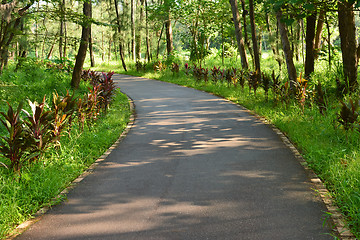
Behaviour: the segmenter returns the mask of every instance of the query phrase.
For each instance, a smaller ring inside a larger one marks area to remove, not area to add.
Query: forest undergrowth
[[[356,236],[360,238],[360,142],[359,101],[358,94],[347,95],[340,65],[334,65],[331,69],[325,64],[319,64],[311,79],[303,79],[301,75],[293,85],[293,91],[290,90],[290,84],[286,76],[286,68],[280,71],[274,60],[265,61],[262,68],[263,74],[261,82],[256,80],[255,73],[234,68],[231,62],[222,68],[220,61],[212,60],[203,65],[173,59],[169,61],[156,61],[149,63],[139,62],[131,67],[131,70],[126,72],[118,70],[119,73],[160,80],[209,92],[232,101],[245,107],[264,117],[282,131],[297,147],[308,164],[324,182],[330,191],[333,198],[347,220],[348,226]],[[104,65],[99,69],[108,67]],[[118,64],[117,69],[121,68]]]

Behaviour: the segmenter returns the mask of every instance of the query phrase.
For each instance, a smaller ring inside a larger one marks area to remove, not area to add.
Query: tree
[[[169,55],[172,53],[173,49],[173,36],[171,22],[171,14],[170,9],[171,5],[170,0],[164,0],[164,2],[166,17],[165,22],[166,38],[167,54]]]
[[[32,1],[24,7],[16,9],[17,1],[15,0],[13,2],[2,4],[0,4],[0,18],[1,16],[0,25],[1,25],[0,32],[0,74],[7,65],[9,56],[9,48],[13,42],[14,38],[18,32],[22,19],[25,15],[28,10],[32,5],[35,1]]]
[[[253,0],[249,0],[249,9],[250,19],[252,38],[254,54],[255,66],[256,77],[258,78],[258,82],[259,81],[261,77],[260,58],[259,47],[257,42],[256,31],[255,21],[254,12],[254,5]]]
[[[233,20],[235,28],[235,33],[237,41],[238,50],[241,58],[242,68],[244,69],[248,69],[248,62],[245,47],[244,41],[242,35],[242,29],[241,25],[239,12],[237,2],[237,0],[229,0],[231,7],[233,16]]]
[[[343,65],[343,70],[346,84],[347,84],[350,91],[352,92],[356,90],[358,86],[357,77],[358,57],[360,54],[360,48],[357,47],[356,38],[356,32],[354,12],[354,3],[347,0],[338,1],[338,14],[339,30],[341,42],[341,46]]]
[[[71,86],[75,89],[79,87],[83,65],[86,57],[86,52],[88,48],[89,39],[90,35],[91,15],[91,1],[84,1],[83,6],[83,11],[84,17],[82,23],[81,22],[82,28],[82,32],[80,44],[78,52],[76,59],[74,68],[72,76]]]
[[[290,81],[290,86],[291,90],[293,86],[293,81],[296,81],[297,77],[296,69],[293,60],[293,53],[291,49],[290,44],[288,37],[288,31],[285,23],[282,18],[282,10],[281,8],[277,10],[276,15],[277,20],[280,34],[284,53],[287,67],[288,74]]]
[[[125,71],[127,71],[126,62],[125,64],[123,49],[121,34],[121,26],[119,13],[118,8],[118,4],[117,0],[114,0],[116,15],[117,28],[119,36],[119,50],[120,56],[122,63],[122,65]]]
[[[317,14],[313,13],[306,18],[307,21],[306,26],[306,50],[305,69],[305,77],[307,80],[314,71],[314,64],[315,58],[314,53],[314,40],[315,36],[316,20],[316,15]]]

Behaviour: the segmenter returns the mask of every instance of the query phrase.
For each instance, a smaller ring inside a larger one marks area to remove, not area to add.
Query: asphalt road
[[[206,93],[166,83],[123,75],[114,75],[117,85],[135,101],[137,116],[135,124],[124,140],[95,171],[68,194],[68,200],[52,209],[17,239],[105,239],[148,240],[228,240],[232,239],[241,240],[274,239],[278,240],[333,239],[330,235],[331,231],[324,222],[325,214],[325,206],[315,195],[303,169],[290,151],[272,130],[238,106]]]

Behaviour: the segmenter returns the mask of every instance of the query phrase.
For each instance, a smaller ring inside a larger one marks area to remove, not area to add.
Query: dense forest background
[[[357,89],[357,68],[360,52],[357,41],[356,26],[358,1],[309,1],[287,0],[276,1],[272,0],[262,1],[245,0],[215,1],[199,0],[195,1],[147,0],[117,0],[84,2],[62,0],[60,1],[23,1],[3,2],[1,9],[0,70],[6,67],[10,59],[21,64],[21,59],[27,57],[63,61],[76,59],[77,65],[74,72],[79,72],[83,64],[86,53],[91,62],[91,66],[113,60],[121,62],[125,71],[129,62],[144,61],[148,62],[158,59],[176,59],[201,63],[209,56],[218,57],[224,65],[228,59],[244,69],[255,70],[261,78],[261,63],[264,58],[271,58],[276,60],[279,70],[287,68],[288,79],[295,80],[302,71],[306,79],[310,77],[317,62],[326,61],[329,67],[342,61],[343,74],[340,79],[346,86],[347,90],[352,91]],[[73,85],[77,87],[80,77],[73,74]]]

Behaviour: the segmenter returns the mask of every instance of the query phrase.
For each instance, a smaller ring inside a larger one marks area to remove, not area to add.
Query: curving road
[[[87,177],[73,190],[69,193],[67,201],[53,208],[38,222],[16,239],[77,239],[174,240],[231,240],[264,240],[273,239],[278,240],[333,239],[330,235],[331,231],[324,223],[325,208],[321,201],[315,197],[304,171],[291,152],[271,129],[235,105],[217,97],[191,89],[147,79],[116,74],[114,78],[118,86],[135,101],[137,118],[135,124],[126,138],[93,173]]]

